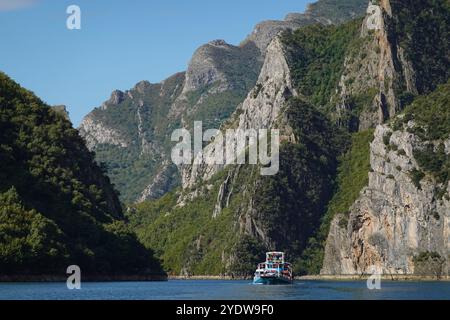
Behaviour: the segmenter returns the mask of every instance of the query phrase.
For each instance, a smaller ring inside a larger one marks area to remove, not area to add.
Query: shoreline
[[[81,281],[84,282],[133,282],[131,281],[148,282],[152,281],[159,282],[168,281],[167,275],[161,274],[137,275],[84,275],[81,272]],[[28,282],[66,282],[70,275],[0,275],[0,283]]]
[[[225,276],[207,275],[189,276],[169,275],[168,278],[169,282],[171,280],[220,280],[224,281],[243,280],[252,280],[252,278],[250,277],[239,277]]]
[[[367,281],[372,275],[308,275],[306,276],[301,276],[295,277],[295,280],[304,280],[308,281],[312,280],[319,281]],[[403,282],[412,281],[439,281],[443,282],[450,281],[450,276],[443,275],[439,278],[435,276],[411,275],[406,275],[398,274],[394,275],[388,274],[384,274],[380,276],[382,281],[405,281]]]
[[[371,275],[308,275],[306,276],[298,276],[294,277],[295,281],[361,281],[366,281]],[[385,274],[381,276],[382,281],[428,281],[450,281],[450,276],[441,276],[439,279],[435,276],[405,275],[395,275]],[[241,280],[248,280],[250,281],[254,278],[248,277],[241,277],[221,276],[207,275],[189,276],[185,276],[169,275],[167,280],[220,280],[224,281]]]
[[[228,276],[206,275],[189,276],[169,275],[154,274],[150,275],[85,275],[81,274],[81,280],[85,282],[154,282],[161,282],[175,280],[219,280],[224,281],[243,280],[252,281],[253,277],[236,277]],[[29,282],[66,282],[70,275],[0,275],[0,283]],[[305,276],[295,276],[294,281],[366,281],[371,275],[309,275]],[[402,275],[392,275],[386,274],[381,276],[382,281],[424,281],[439,281],[443,282],[450,281],[450,276],[443,276],[438,279],[436,276]]]

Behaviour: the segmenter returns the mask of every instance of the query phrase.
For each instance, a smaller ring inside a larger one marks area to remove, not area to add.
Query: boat
[[[285,284],[291,284],[293,281],[293,276],[291,263],[285,262],[285,254],[282,252],[266,252],[266,261],[262,263],[258,264],[256,271],[255,271],[253,283],[256,284],[272,285]]]

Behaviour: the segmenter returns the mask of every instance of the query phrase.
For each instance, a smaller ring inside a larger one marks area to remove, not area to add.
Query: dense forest
[[[32,93],[22,88],[4,74],[0,72],[0,275],[15,274],[64,274],[67,266],[72,264],[79,265],[84,273],[101,275],[161,273],[161,267],[151,251],[144,248],[139,242],[124,220],[121,205],[113,188],[103,171],[94,161],[94,155],[88,151],[77,131],[65,117],[45,104]]]

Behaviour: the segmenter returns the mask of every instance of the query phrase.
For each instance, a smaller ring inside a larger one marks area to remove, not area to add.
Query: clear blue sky
[[[0,0],[0,69],[22,85],[31,90],[49,104],[64,104],[68,106],[73,123],[76,127],[86,114],[106,100],[114,89],[127,90],[141,80],[159,82],[174,73],[185,70],[192,54],[198,46],[215,39],[223,39],[232,44],[237,44],[251,32],[255,24],[265,19],[282,19],[288,12],[303,12],[307,4],[312,0],[124,0]],[[82,14],[82,30],[71,30],[66,29],[66,8],[73,3],[81,7]]]

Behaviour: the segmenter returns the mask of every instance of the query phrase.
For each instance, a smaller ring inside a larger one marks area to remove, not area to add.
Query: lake
[[[173,280],[166,282],[83,282],[80,290],[68,290],[65,283],[0,283],[0,300],[16,299],[21,300],[87,300],[173,300],[264,300],[269,299],[292,300],[337,300],[362,299],[366,300],[381,299],[393,299],[406,300],[429,299],[450,300],[450,282],[417,282],[383,281],[381,290],[368,290],[365,281],[306,281],[298,280],[293,285],[279,286],[270,286],[254,285],[249,281],[192,280]]]

